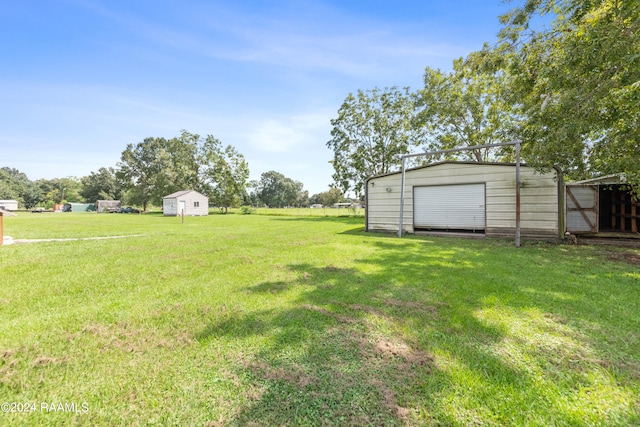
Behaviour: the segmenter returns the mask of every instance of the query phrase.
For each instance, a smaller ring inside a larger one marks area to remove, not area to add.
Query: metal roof
[[[566,183],[566,185],[578,185],[601,184],[615,184],[626,183],[626,177],[624,173],[618,173],[590,179]]]
[[[186,194],[191,193],[195,193],[201,196],[206,197],[208,197],[194,190],[181,190],[163,197],[163,199],[170,198],[175,198],[180,197]]]
[[[487,162],[465,161],[457,161],[445,160],[411,168],[407,168],[406,172],[428,168],[445,164],[461,164],[473,166],[483,165],[496,166],[508,166],[515,167],[516,163],[494,162]],[[392,175],[401,174],[403,171],[396,171],[372,176],[366,179],[366,181],[373,179]],[[528,167],[524,162],[520,167]]]

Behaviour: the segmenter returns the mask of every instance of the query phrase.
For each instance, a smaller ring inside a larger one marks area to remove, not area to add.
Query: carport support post
[[[406,157],[402,157],[402,176],[401,180],[400,201],[400,211],[399,218],[398,237],[402,237],[403,217],[404,200],[405,186]]]
[[[521,185],[520,178],[520,141],[518,140],[515,145],[516,157],[516,231],[515,244],[518,249],[521,245],[520,238],[520,216],[521,210],[520,195],[520,189]]]

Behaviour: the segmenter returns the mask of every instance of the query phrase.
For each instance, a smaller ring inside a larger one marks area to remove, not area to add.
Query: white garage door
[[[479,184],[449,185],[440,186],[414,187],[414,227],[426,229],[459,230],[485,230],[485,183]]]

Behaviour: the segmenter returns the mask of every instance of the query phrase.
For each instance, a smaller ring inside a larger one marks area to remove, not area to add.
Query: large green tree
[[[199,155],[202,139],[199,134],[193,134],[183,129],[179,136],[168,140],[168,150],[170,153],[170,162],[171,166],[165,176],[166,179],[173,181],[179,184],[182,189],[186,188],[202,190],[200,178],[200,172],[201,164]]]
[[[349,94],[338,111],[338,116],[331,120],[332,129],[331,133],[332,139],[326,144],[334,153],[332,163],[334,170],[333,178],[336,186],[344,192],[352,190],[361,195],[365,181],[368,177],[389,172],[400,167],[402,155],[406,154],[419,145],[421,131],[412,125],[415,109],[415,98],[410,93],[408,88],[400,89],[393,87],[384,89],[360,90],[355,94]]]
[[[2,167],[0,170],[0,199],[9,199],[18,201],[20,206],[21,205],[28,209],[37,206],[40,202],[44,201],[44,195],[36,183],[29,180],[27,175],[14,168]]]
[[[507,75],[503,70],[486,67],[480,68],[475,66],[475,58],[471,55],[466,59],[458,59],[454,61],[452,72],[448,73],[427,67],[424,76],[424,88],[418,92],[418,112],[415,125],[423,128],[426,143],[423,147],[425,151],[443,150],[461,147],[470,147],[511,141],[514,136],[513,130],[515,119],[511,106],[505,95]],[[444,156],[448,158],[462,158],[475,161],[497,160],[504,149],[476,149]]]
[[[126,148],[121,155],[121,161],[117,164],[118,168],[116,175],[126,193],[126,199],[130,203],[142,206],[145,211],[150,203],[159,203],[160,198],[176,189],[172,184],[169,189],[167,183],[164,178],[170,165],[167,139],[150,137],[137,144],[128,144]]]
[[[523,120],[520,133],[525,144],[523,148],[527,161],[543,168],[558,164],[570,178],[583,178],[598,174],[624,172],[635,186],[640,186],[640,5],[637,0],[525,0],[502,18],[501,44],[484,50],[488,57],[501,57],[514,80],[511,86],[514,101],[521,109]],[[550,25],[542,27],[539,22],[550,21]]]
[[[22,197],[24,204],[25,208],[29,209],[33,208],[46,201],[45,200],[44,194],[39,187],[35,182],[29,182],[23,190]]]
[[[315,204],[321,204],[324,206],[331,206],[342,201],[344,197],[343,193],[337,188],[331,187],[328,191],[315,194],[310,198],[310,203]]]
[[[130,144],[122,154],[116,175],[126,192],[125,197],[129,202],[140,205],[146,210],[149,203],[160,205],[163,196],[179,190],[195,189],[209,195],[214,203],[225,208],[236,205],[244,192],[249,173],[247,163],[242,155],[232,146],[222,147],[222,143],[211,135],[203,140],[199,135],[183,130],[179,136],[171,139],[159,138],[148,138],[136,145]]]
[[[143,206],[145,212],[150,203],[157,205],[161,204],[163,196],[182,189],[198,188],[198,161],[197,157],[199,136],[183,131],[179,137],[171,139],[149,137],[137,144],[128,144],[121,157],[116,174],[118,180],[125,191],[125,197],[129,203]]]
[[[36,184],[44,195],[44,204],[49,208],[53,207],[54,204],[59,204],[69,202],[83,202],[86,200],[81,196],[82,185],[80,179],[76,177],[64,177],[66,178],[42,179],[36,181]]]
[[[222,143],[212,135],[208,135],[201,147],[200,151],[201,167],[201,179],[204,190],[210,196],[210,202],[226,212],[228,207],[239,206],[243,200],[243,195],[246,191],[249,175],[249,168],[244,156],[237,151],[234,146],[228,145],[224,149]]]
[[[80,192],[81,196],[86,200],[90,202],[94,202],[98,200],[118,200],[121,198],[122,192],[121,188],[116,178],[115,169],[111,167],[101,167],[98,171],[92,172],[87,176],[81,178],[82,188]]]
[[[290,206],[296,206],[300,199],[303,191],[303,184],[299,182],[287,177],[280,173],[275,171],[269,171],[262,174],[260,179],[257,184],[257,194],[260,201],[266,206],[280,208]]]

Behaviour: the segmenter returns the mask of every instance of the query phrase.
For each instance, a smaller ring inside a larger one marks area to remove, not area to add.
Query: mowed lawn
[[[29,243],[0,247],[0,402],[4,409],[30,412],[0,412],[0,425],[203,425],[440,425],[613,426],[640,425],[640,253],[637,249],[529,243],[517,250],[511,241],[395,236],[363,233],[363,218],[307,218],[255,215],[218,215],[182,220],[154,214],[27,214],[4,218],[5,234],[17,239],[132,236],[118,239]]]

